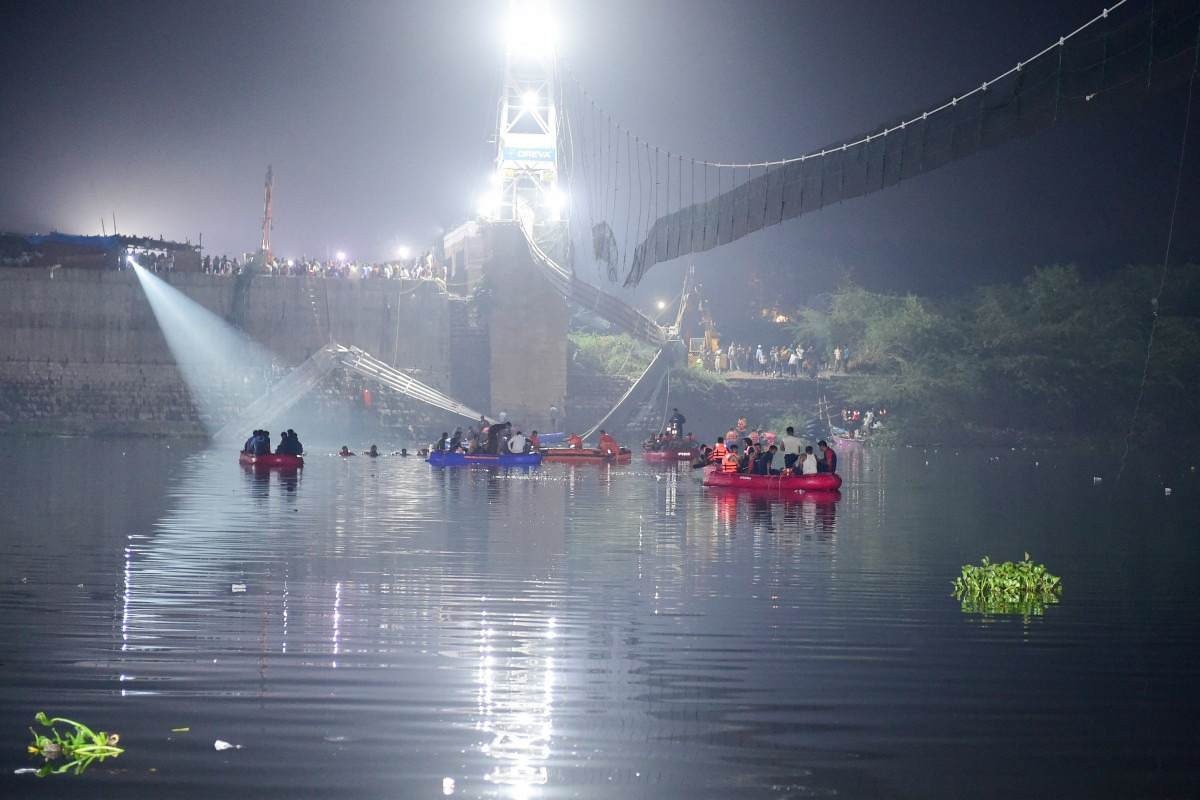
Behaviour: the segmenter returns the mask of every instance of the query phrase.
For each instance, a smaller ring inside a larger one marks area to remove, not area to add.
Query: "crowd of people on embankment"
[[[787,377],[797,378],[803,376],[815,379],[820,373],[833,374],[846,372],[849,364],[848,348],[838,345],[827,351],[800,343],[774,346],[751,345],[733,342],[715,352],[699,354],[692,357],[696,366],[721,374],[740,373],[753,376],[782,378]]]
[[[384,262],[370,262],[342,259],[318,259],[306,257],[290,259],[273,259],[260,267],[257,274],[267,276],[290,276],[359,279],[418,280],[445,280],[446,269],[430,252],[413,259]],[[241,274],[247,267],[248,261],[241,261],[236,257],[205,255],[201,261],[202,271],[206,274],[231,276]]]
[[[258,268],[256,275],[335,278],[340,279],[378,279],[411,281],[426,280],[445,280],[446,268],[429,252],[417,258],[385,262],[370,262],[341,259],[318,259],[306,257],[287,259],[272,259]],[[200,262],[203,274],[222,276],[236,276],[244,273],[251,263],[251,258],[240,259],[236,257],[205,255]],[[139,265],[153,273],[170,273],[176,270],[175,258],[169,253],[143,253],[137,259]],[[122,262],[119,268],[125,268],[129,264]]]

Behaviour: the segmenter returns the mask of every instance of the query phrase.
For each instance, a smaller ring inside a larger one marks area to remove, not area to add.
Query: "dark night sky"
[[[399,243],[421,246],[468,215],[488,171],[502,53],[503,2],[168,2],[8,3],[0,25],[0,175],[0,229],[99,233],[100,217],[115,212],[122,231],[194,240],[202,230],[207,250],[232,254],[256,247],[264,167],[272,162],[276,173],[276,252],[321,255],[340,249],[362,258],[388,257]],[[591,93],[626,126],[674,152],[715,160],[757,160],[790,156],[857,133],[976,85],[1077,26],[1100,9],[1098,0],[1014,0],[1004,3],[879,2],[875,0],[748,2],[690,0],[574,2],[561,4],[564,58]],[[1037,263],[1076,262],[1091,269],[1161,259],[1183,119],[1182,90],[1154,97],[1138,112],[1111,113],[979,155],[873,196],[850,201],[695,258],[702,272],[734,275],[751,263],[784,265],[797,281],[826,288],[847,273],[878,288],[932,290],[1020,275]],[[1192,154],[1181,217],[1178,258],[1196,258],[1200,250],[1200,154]],[[640,293],[644,298],[676,285],[686,260],[656,267]]]

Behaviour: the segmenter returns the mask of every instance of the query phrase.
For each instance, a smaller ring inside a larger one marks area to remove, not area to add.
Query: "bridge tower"
[[[559,126],[556,73],[556,38],[551,3],[546,0],[511,0],[508,8],[504,76],[497,128],[495,169],[479,210],[480,218],[492,224],[484,226],[491,256],[483,270],[490,281],[488,312],[490,408],[493,413],[505,412],[511,419],[543,431],[564,420],[567,401],[567,339],[569,314],[565,299],[552,286],[533,259],[525,235],[559,263],[567,263],[566,206],[557,141]]]
[[[273,226],[272,213],[273,175],[272,166],[268,164],[264,185],[264,213],[262,221],[262,232],[260,250],[265,263],[271,259],[270,233]]]
[[[505,69],[496,141],[497,147],[495,173],[491,178],[492,187],[482,203],[481,216],[492,221],[517,222],[534,234],[534,238],[545,249],[564,239],[567,202],[558,149],[559,117],[557,86],[557,37],[550,4],[547,0],[510,0],[506,35]]]

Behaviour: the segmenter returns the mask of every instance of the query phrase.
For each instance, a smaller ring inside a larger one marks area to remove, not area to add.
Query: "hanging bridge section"
[[[634,307],[577,277],[573,272],[550,257],[525,227],[515,223],[525,237],[532,258],[551,286],[566,300],[599,316],[621,331],[661,349],[670,339],[671,330],[661,325]]]
[[[1200,0],[1116,0],[1089,20],[997,75],[964,76],[962,92],[934,103],[919,112],[893,118],[859,134],[792,157],[749,163],[724,163],[688,157],[652,143],[621,125],[565,70],[560,107],[563,149],[570,154],[570,194],[579,252],[589,253],[599,267],[607,267],[608,278],[634,287],[655,264],[720,247],[761,230],[839,202],[886,189],[973,154],[1141,99],[1147,95],[1190,83],[1200,68]]]
[[[674,341],[668,343],[658,351],[642,373],[627,390],[609,412],[583,435],[585,439],[593,438],[600,430],[623,431],[633,429],[635,421],[644,418],[654,422],[642,426],[647,429],[661,429],[666,418],[666,402],[664,392],[668,391],[671,368],[682,360],[685,354],[682,342]]]
[[[409,398],[468,421],[477,421],[482,414],[371,355],[360,348],[332,343],[317,351],[215,433],[212,439],[221,443],[241,442],[247,433],[284,414],[337,370],[348,370],[370,379]]]
[[[560,264],[542,248],[528,229],[520,225],[532,258],[546,280],[564,299],[596,314],[624,333],[657,348],[657,352],[648,365],[612,408],[584,434],[584,438],[592,438],[601,429],[612,431],[628,430],[636,419],[660,417],[651,406],[657,405],[660,396],[668,385],[670,369],[686,358],[686,347],[678,338],[678,317],[674,326],[663,326],[625,302],[577,278],[571,270]],[[664,417],[651,427],[661,428]],[[686,289],[686,283],[681,296],[681,312]]]

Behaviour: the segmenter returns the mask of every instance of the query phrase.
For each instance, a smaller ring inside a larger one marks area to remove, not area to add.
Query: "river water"
[[[687,469],[548,465],[531,471],[435,470],[415,458],[346,459],[312,453],[299,477],[242,471],[231,454],[145,440],[10,439],[0,442],[0,633],[0,796],[13,797],[211,798],[216,797],[796,798],[1180,798],[1200,796],[1198,481],[1186,466],[1164,477],[1140,472],[1122,483],[1086,455],[1003,450],[871,450],[840,454],[846,485],[837,503],[780,502],[706,490]],[[1063,601],[1028,619],[965,614],[950,594],[950,581],[967,561],[1020,558],[1026,550],[1064,579]],[[74,777],[25,775],[27,727],[39,709],[119,732],[126,753]],[[242,747],[217,751],[216,739]]]

